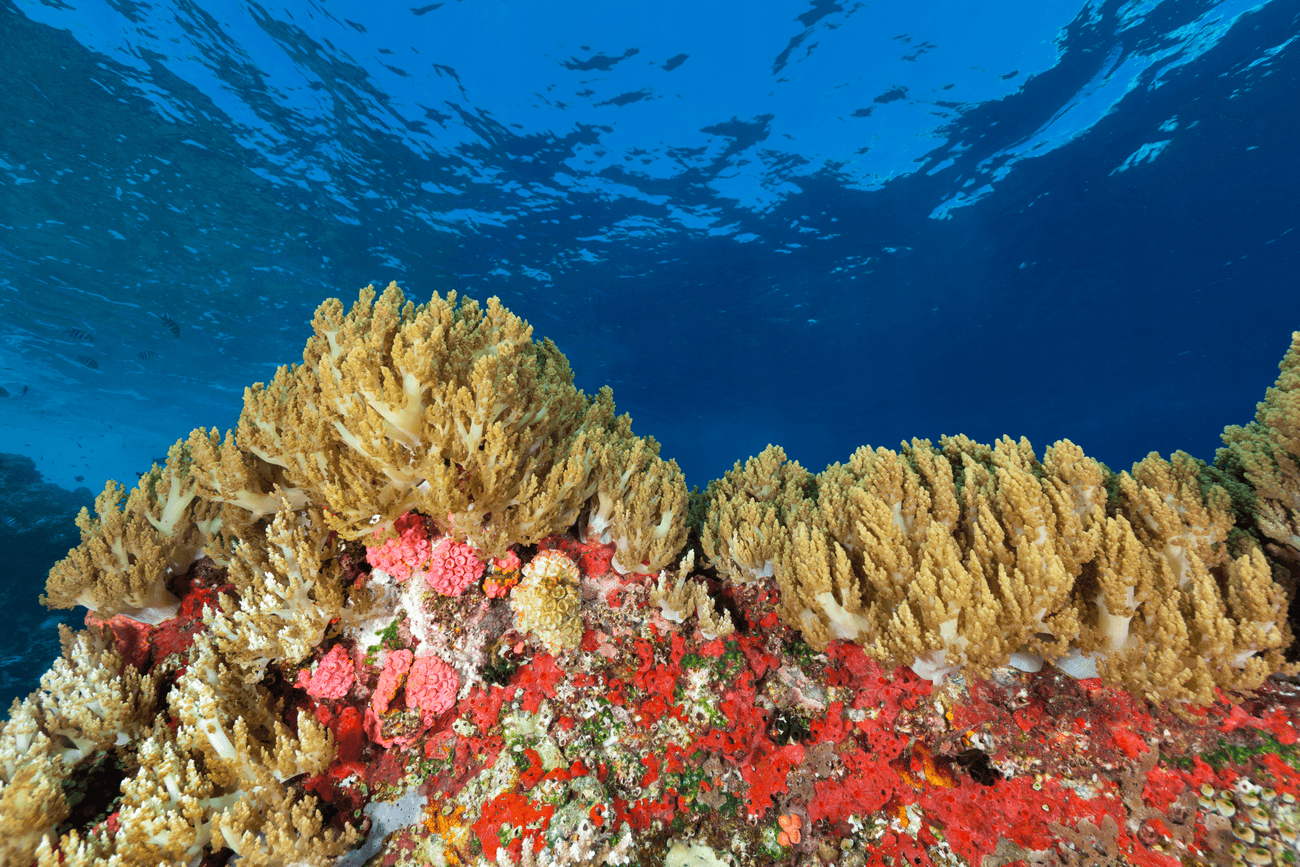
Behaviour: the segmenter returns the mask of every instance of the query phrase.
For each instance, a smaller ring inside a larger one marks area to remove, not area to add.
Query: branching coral
[[[118,824],[124,831],[114,842],[113,853],[128,863],[173,863],[191,860],[212,843],[212,819],[239,799],[235,793],[223,793],[178,744],[169,727],[161,722],[139,748],[139,768],[134,776],[124,781],[122,788],[123,798],[118,811]],[[86,844],[96,848],[105,848],[105,840],[93,836]],[[109,853],[100,851],[101,858]]]
[[[781,447],[769,445],[761,454],[736,466],[721,479],[710,482],[707,490],[708,510],[701,534],[701,544],[708,563],[734,581],[740,582],[773,576],[777,559],[788,544],[788,528],[800,522],[796,513],[808,509],[807,488],[815,478],[795,461],[788,461]]]
[[[171,447],[165,468],[152,467],[120,507],[126,488],[110,480],[96,500],[96,517],[83,508],[77,519],[83,541],[51,570],[42,604],[63,609],[82,604],[104,619],[120,613],[146,623],[155,624],[176,614],[178,600],[166,587],[167,575],[182,574],[215,540],[222,538],[222,508],[198,496],[198,480],[190,449],[181,440]]]
[[[664,618],[675,623],[683,623],[690,615],[695,615],[702,635],[709,640],[730,634],[736,630],[729,614],[725,611],[718,615],[705,585],[698,580],[688,577],[694,562],[694,550],[686,555],[681,563],[675,580],[669,576],[667,570],[662,571],[647,593],[650,604],[658,606]]]
[[[583,542],[616,545],[613,565],[621,572],[655,573],[672,562],[685,543],[687,494],[684,477],[675,461],[659,458],[659,444],[651,437],[642,438],[632,436],[629,417],[622,416],[608,437],[602,455],[594,506],[587,515],[583,535]]]
[[[159,706],[157,681],[125,664],[111,643],[84,631],[75,635],[62,626],[63,655],[42,678],[40,690],[10,709],[10,719],[0,727],[0,863],[31,863],[38,846],[58,840],[56,829],[71,811],[63,784],[75,768],[101,751],[113,751],[140,738],[149,727]]]
[[[158,532],[144,517],[120,510],[118,506],[126,492],[123,487],[110,480],[96,500],[96,519],[83,508],[76,522],[82,534],[82,543],[52,569],[42,603],[52,607],[69,608],[80,604],[106,618],[121,613],[152,624],[174,616],[179,602],[165,587],[167,566]]]
[[[923,676],[937,678],[961,666],[980,673],[1013,659],[1047,658],[1077,676],[1101,676],[1154,698],[1211,702],[1216,688],[1253,689],[1282,665],[1280,649],[1290,643],[1283,612],[1285,600],[1257,550],[1230,557],[1224,543],[1232,521],[1226,492],[1200,483],[1195,461],[1182,454],[1169,463],[1154,455],[1116,478],[1117,504],[1108,508],[1105,471],[1068,441],[1055,444],[1039,462],[1027,441],[1001,440],[992,447],[949,436],[938,447],[917,439],[899,451],[863,449],[808,481],[772,447],[713,486],[703,540],[720,571],[743,578],[772,570],[782,591],[778,614],[818,649],[834,638],[854,639],[881,661],[910,666]]]
[[[1128,625],[1128,633],[1122,642],[1114,638],[1115,625],[1103,629],[1110,635],[1097,660],[1107,678],[1152,698],[1163,695],[1189,695],[1202,705],[1214,701],[1214,688],[1252,688],[1282,666],[1280,650],[1290,643],[1283,590],[1273,582],[1263,551],[1254,546],[1237,558],[1230,557],[1225,541],[1232,524],[1227,493],[1216,485],[1201,494],[1198,467],[1192,458],[1178,452],[1170,463],[1153,454],[1120,476],[1121,509],[1133,538],[1124,542],[1132,552],[1128,568],[1109,569],[1133,595],[1138,614]],[[1120,583],[1111,580],[1109,597],[1117,597]],[[1107,611],[1111,604],[1102,599],[1098,610]],[[1099,562],[1114,563],[1104,554]]]
[[[225,663],[211,640],[204,636],[196,642],[187,668],[167,697],[172,715],[180,722],[176,739],[185,749],[202,753],[206,772],[218,787],[234,787],[266,770],[280,782],[305,773],[320,773],[332,761],[334,746],[328,731],[309,715],[299,712],[295,734],[276,716],[276,704],[264,686],[247,683],[238,671]]]
[[[454,292],[416,307],[393,283],[380,297],[369,287],[347,314],[338,300],[327,301],[317,311],[302,364],[281,368],[271,383],[247,389],[237,437],[238,446],[280,469],[291,484],[308,492],[329,508],[335,528],[347,538],[359,538],[374,515],[388,522],[413,509],[448,522],[456,535],[469,540],[487,556],[501,556],[513,542],[532,542],[570,526],[596,487],[594,472],[605,429],[613,418],[613,402],[607,391],[590,400],[574,387],[569,366],[552,342],[533,343],[530,327],[491,298],[485,310],[472,300],[457,306]]]
[[[246,515],[246,523],[279,512],[283,500],[287,499],[294,508],[301,508],[309,502],[307,492],[288,483],[282,468],[266,461],[238,445],[232,432],[227,432],[224,441],[216,427],[208,431],[200,428],[191,432],[187,442],[195,467],[194,481],[201,496],[213,502],[229,505]]]
[[[1300,332],[1295,332],[1289,349],[1279,367],[1281,371],[1274,387],[1268,388],[1265,400],[1258,404],[1255,421],[1243,427],[1229,425],[1221,435],[1226,447],[1217,452],[1216,465],[1247,480],[1254,490],[1254,522],[1259,531],[1268,541],[1270,552],[1282,560],[1293,573],[1300,572]]]
[[[116,811],[115,834],[100,828],[85,836],[72,831],[62,837],[56,854],[47,840],[36,851],[38,867],[86,867],[108,864],[120,867],[156,867],[160,864],[193,864],[209,849],[230,849],[240,856],[240,863],[267,865],[298,864],[325,867],[357,841],[359,834],[350,828],[341,833],[325,829],[314,798],[304,797],[283,785],[269,767],[257,763],[248,767],[238,786],[218,786],[186,752],[166,724],[160,721],[151,734],[140,746],[138,771],[122,783],[122,798]]]
[[[214,823],[226,845],[239,856],[238,863],[250,867],[282,867],[289,864],[304,867],[329,867],[358,842],[361,834],[351,825],[343,833],[327,828],[314,798],[301,796],[280,786],[266,785],[254,790],[255,794],[238,801]]]
[[[253,536],[237,545],[228,576],[240,595],[238,602],[221,593],[221,611],[208,610],[203,616],[224,655],[246,671],[250,681],[258,681],[271,661],[302,662],[321,641],[328,622],[340,614],[345,598],[332,559],[323,516],[317,510],[292,511],[286,502],[261,538]]]

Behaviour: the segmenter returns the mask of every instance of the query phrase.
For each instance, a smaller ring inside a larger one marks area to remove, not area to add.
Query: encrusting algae
[[[585,396],[557,348],[500,305],[438,297],[416,306],[393,284],[380,296],[368,287],[349,312],[335,299],[318,308],[303,361],[250,388],[235,432],[194,430],[129,493],[113,482],[78,520],[83,542],[50,572],[45,604],[88,609],[86,630],[64,633],[64,653],[0,729],[0,867],[110,865],[687,864],[1000,865],[1021,864],[1294,864],[1300,771],[1290,607],[1300,566],[1300,331],[1251,425],[1228,428],[1214,467],[1179,452],[1116,474],[1065,440],[1037,455],[1026,440],[979,444],[960,436],[867,449],[814,475],[771,446],[692,497],[677,466],[615,413],[611,390]]]

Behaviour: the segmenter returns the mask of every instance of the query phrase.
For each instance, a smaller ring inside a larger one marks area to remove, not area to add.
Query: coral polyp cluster
[[[47,603],[88,608],[85,631],[64,634],[64,654],[0,730],[0,865],[297,865],[774,864],[935,867],[1064,864],[1294,864],[1300,782],[1300,699],[1288,653],[1300,507],[1297,447],[1300,333],[1253,426],[1230,429],[1214,468],[1179,454],[1115,474],[1064,441],[1037,457],[1026,441],[980,445],[960,436],[870,451],[812,475],[771,447],[690,500],[678,467],[615,413],[611,393],[579,393],[562,355],[501,306],[438,298],[416,307],[394,285],[380,296],[368,289],[347,315],[336,300],[319,309],[303,362],[248,390],[237,432],[194,431],[129,494],[112,483],[78,522],[84,541],[50,573]]]

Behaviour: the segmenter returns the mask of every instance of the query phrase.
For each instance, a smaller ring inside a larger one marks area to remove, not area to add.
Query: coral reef
[[[959,436],[859,452],[815,475],[770,446],[690,501],[677,466],[614,412],[611,392],[579,393],[562,355],[501,306],[437,297],[417,307],[392,286],[380,296],[368,288],[348,314],[336,300],[319,309],[303,362],[248,390],[237,433],[195,430],[129,494],[113,483],[78,520],[83,542],[50,572],[46,603],[88,608],[85,631],[64,633],[64,655],[0,728],[0,866],[668,864],[1015,865],[1124,863],[1151,866],[1294,863],[1300,789],[1300,693],[1287,662],[1300,488],[1300,334],[1252,426],[1229,429],[1214,468],[1179,453],[1114,473],[1063,441],[1038,457],[1026,441],[981,445]]]

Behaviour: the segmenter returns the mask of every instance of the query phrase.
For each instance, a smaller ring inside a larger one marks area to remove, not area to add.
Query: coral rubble
[[[691,499],[678,468],[616,413],[608,388],[591,398],[574,388],[566,359],[493,299],[484,307],[449,296],[415,306],[395,287],[319,308],[303,361],[248,389],[236,432],[193,431],[129,493],[113,482],[78,520],[83,542],[50,572],[46,603],[88,608],[85,631],[64,633],[64,654],[0,728],[0,867],[205,865],[808,864],[873,865],[1294,864],[1300,816],[1300,701],[1288,614],[1300,559],[1300,332],[1251,426],[1228,429],[1214,467],[1177,452],[1116,474],[1064,441],[1037,455],[1025,440],[982,445],[959,436],[868,450],[813,475],[772,446]]]

